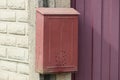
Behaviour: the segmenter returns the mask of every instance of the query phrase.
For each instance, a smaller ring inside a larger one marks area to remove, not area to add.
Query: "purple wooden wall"
[[[120,1],[118,0],[72,0],[72,7],[76,8],[81,14],[79,17],[79,70],[75,75],[74,80],[120,80],[120,54],[119,56],[120,50],[120,30],[119,26],[120,28]]]

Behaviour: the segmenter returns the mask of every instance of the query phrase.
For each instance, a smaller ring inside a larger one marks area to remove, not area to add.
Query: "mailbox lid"
[[[75,10],[76,9],[70,8],[37,8],[37,12],[38,12],[43,15],[79,15],[80,13]]]

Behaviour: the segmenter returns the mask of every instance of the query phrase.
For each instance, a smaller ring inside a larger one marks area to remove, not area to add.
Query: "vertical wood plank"
[[[78,45],[78,58],[79,56],[78,61],[78,72],[76,72],[75,76],[75,80],[81,80],[79,79],[84,80],[86,79],[84,79],[85,75],[85,67],[84,69],[85,63],[84,62],[85,58],[84,49],[85,47],[84,42],[84,38],[82,36],[84,33],[83,29],[84,27],[85,19],[84,18],[85,14],[84,7],[85,9],[85,4],[84,0],[76,0],[76,4],[75,2],[76,6],[76,9],[80,12],[79,21],[78,34],[78,40],[79,38]],[[80,5],[82,6],[79,6]]]
[[[93,74],[92,70],[93,62],[92,63],[93,53],[93,44],[92,46],[93,42],[92,44],[93,40],[92,42],[93,37],[92,26],[93,25],[92,22],[92,7],[91,9],[92,3],[91,5],[92,1],[93,0],[85,0],[85,24],[84,28],[85,32],[84,33],[82,36],[84,37],[84,42],[85,48],[84,49],[85,53],[84,51],[85,57],[85,62],[84,60],[85,66],[84,65],[85,69],[85,80],[92,80],[92,72]]]
[[[101,43],[102,45],[101,41],[102,37],[101,39],[102,35],[101,31],[102,29],[102,24],[101,20],[102,16],[102,0],[92,0],[92,8],[93,22],[92,21],[93,25],[93,80],[101,80],[101,45],[102,47]]]
[[[91,1],[92,0],[77,0],[76,3],[77,7],[76,5],[76,8],[81,14],[79,18],[79,70],[76,75],[76,77],[77,75],[76,80],[91,80],[91,76],[92,74],[91,75],[92,71],[91,73],[92,69],[91,71],[92,67],[91,68],[92,64],[92,32],[91,19],[91,15],[90,17],[91,12],[90,8],[91,4],[90,5]]]
[[[119,0],[110,0],[110,41],[111,45],[110,43],[111,48],[110,51],[111,49],[110,53],[111,51],[110,56],[110,60],[111,58],[110,63],[110,80],[118,80],[118,63],[119,49]]]
[[[120,1],[118,0],[80,0],[76,0],[76,9],[81,13],[79,21],[79,70],[76,75],[75,80],[120,80],[120,54],[119,56],[120,48],[120,9]],[[92,25],[93,27],[93,35],[92,32]],[[93,37],[93,42],[92,40]],[[93,63],[92,61],[93,58]],[[93,49],[93,53],[92,51]],[[91,63],[91,67],[90,65]],[[89,60],[91,61],[88,61]]]
[[[103,19],[102,22],[103,20],[102,24],[103,22],[102,26],[103,24],[102,33],[102,56],[101,61],[102,59],[102,65],[101,63],[102,71],[101,69],[102,73],[101,72],[102,76],[101,74],[101,80],[110,80],[110,76],[109,78],[110,74],[108,73],[110,73],[110,69],[109,64],[110,66],[109,62],[110,64],[110,43],[109,38],[110,40],[110,33],[109,35],[110,30],[109,25],[110,27],[110,23],[109,19],[110,21],[109,15],[110,17],[110,13],[108,12],[110,12],[109,8],[110,6],[109,5],[109,1],[107,0],[103,0],[103,17],[102,15]]]
[[[119,54],[118,59],[119,57],[118,62],[118,80],[120,80],[120,26],[119,28]],[[119,2],[119,27],[120,25],[120,0]]]

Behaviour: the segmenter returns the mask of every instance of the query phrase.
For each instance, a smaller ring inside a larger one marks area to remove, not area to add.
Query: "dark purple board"
[[[75,75],[73,80],[120,80],[120,40],[120,1],[118,0],[72,0],[72,7],[76,8],[81,14],[79,18],[79,58],[79,69],[77,73]]]
[[[109,1],[107,0],[103,0],[103,5],[102,3],[103,8],[102,13],[103,14],[102,17],[102,51],[101,62],[102,60],[101,65],[101,80],[109,80],[110,78],[109,77],[110,69],[109,65],[110,67],[110,36],[109,32],[110,28],[109,29],[110,24],[109,19],[110,21],[109,9],[110,11],[109,6]]]
[[[101,26],[102,20],[101,22],[102,18],[101,15],[102,17],[102,12],[101,14],[102,10],[102,6],[101,8],[102,4],[102,0],[92,0],[91,10],[92,8],[91,12],[92,10],[92,17],[93,31],[93,44],[92,42],[93,48],[93,74],[92,75],[93,79],[91,80],[101,80],[101,55],[102,57],[101,51],[102,47],[101,47],[102,45],[101,40],[102,40],[101,36],[102,38],[102,32],[101,34],[102,30],[102,24]]]
[[[90,12],[91,14],[90,9],[90,7],[89,7],[91,4],[90,5],[91,1],[92,0],[85,0],[87,1],[83,0],[76,0],[76,5],[78,5],[80,6],[76,6],[76,8],[81,14],[79,18],[79,65],[80,63],[79,68],[79,70],[76,74],[76,80],[80,80],[78,79],[85,80],[91,80],[92,76],[91,78],[92,60],[91,62],[92,58],[92,36],[91,38],[92,34],[92,28],[91,19]],[[88,5],[85,5],[86,4]]]
[[[119,26],[119,21],[120,17],[119,19],[120,13],[119,14],[120,3],[119,5],[120,0],[110,0],[110,48],[111,46],[110,53],[111,51],[110,57],[110,61],[111,59],[110,64],[110,80],[119,80],[118,77],[118,67],[119,63],[118,65],[119,59],[119,52],[120,54],[119,50],[119,46],[120,40],[119,39],[120,33],[119,35],[119,30],[120,24]]]

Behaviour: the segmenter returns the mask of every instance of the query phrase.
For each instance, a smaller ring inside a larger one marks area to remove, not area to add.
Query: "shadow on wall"
[[[108,24],[107,25],[103,23],[101,27],[101,25],[92,24],[92,26],[91,27],[91,23],[90,19],[86,19],[86,21],[82,20],[81,20],[83,16],[80,16],[79,25],[79,70],[76,74],[75,76],[75,80],[100,80],[104,79],[105,80],[109,80],[109,78],[113,79],[114,80],[118,80],[119,73],[118,75],[119,67],[119,34],[119,26],[114,26],[115,29],[111,29],[113,28],[112,23]]]

